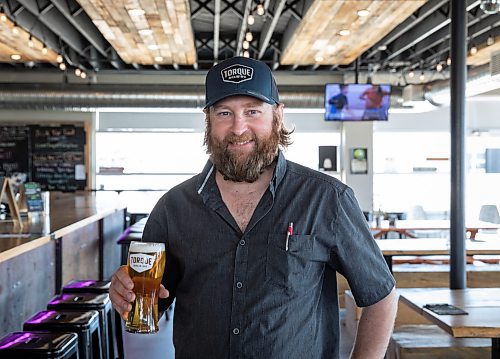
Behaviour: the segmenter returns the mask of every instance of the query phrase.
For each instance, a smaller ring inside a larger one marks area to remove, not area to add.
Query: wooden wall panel
[[[101,259],[102,257],[101,274],[101,280],[110,280],[111,276],[120,265],[121,263],[121,246],[117,242],[120,237],[123,233],[125,225],[125,210],[121,210],[103,218],[102,222],[102,231],[101,235],[102,239],[102,252]]]
[[[68,233],[61,238],[62,268],[62,284],[63,286],[71,280],[86,279],[99,279],[99,222],[93,222],[84,227]]]
[[[22,324],[33,315],[39,311],[45,309],[48,302],[55,294],[55,242],[51,241],[44,245],[0,263],[0,308],[2,308],[0,315],[0,338],[10,332],[22,330]]]

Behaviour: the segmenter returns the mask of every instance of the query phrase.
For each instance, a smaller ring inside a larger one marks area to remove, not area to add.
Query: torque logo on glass
[[[152,268],[155,259],[155,255],[150,255],[139,253],[137,254],[131,254],[130,257],[130,267],[136,271],[136,272],[141,273]]]
[[[253,68],[242,65],[236,64],[226,68],[221,71],[221,74],[223,82],[239,83],[253,79]]]

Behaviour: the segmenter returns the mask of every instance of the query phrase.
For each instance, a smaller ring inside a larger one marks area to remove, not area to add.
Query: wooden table
[[[396,220],[393,226],[389,225],[389,220],[383,220],[378,227],[375,222],[372,222],[370,229],[375,232],[373,237],[377,239],[382,238],[386,238],[387,234],[391,232],[399,233],[400,237],[415,238],[417,237],[412,231],[418,230],[421,231],[427,230],[431,231],[442,230],[449,230],[450,226],[450,220]],[[479,230],[486,230],[499,229],[500,226],[492,223],[480,221],[476,221],[466,224],[466,232],[470,234],[470,238],[474,239]]]
[[[417,292],[403,292],[400,297],[401,302],[405,304],[437,325],[453,336],[459,338],[473,337],[482,338],[492,338],[492,358],[500,358],[500,288],[471,288],[459,290],[427,288]],[[439,315],[425,308],[424,304],[445,303],[453,305],[467,311],[468,315]]]
[[[385,240],[377,239],[376,241],[392,273],[392,260],[393,256],[436,255],[449,255],[449,240],[445,238],[416,238],[414,239],[393,239]],[[500,238],[495,240],[480,241],[467,239],[466,242],[466,255],[500,254]]]

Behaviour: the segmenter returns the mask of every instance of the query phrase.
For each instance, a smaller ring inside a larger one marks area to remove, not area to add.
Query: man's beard
[[[232,135],[227,136],[222,142],[210,136],[211,140],[207,147],[208,153],[211,153],[211,158],[218,171],[224,176],[224,179],[236,182],[245,182],[252,183],[256,181],[265,168],[271,165],[275,159],[277,154],[279,141],[279,132],[276,125],[273,123],[272,131],[268,138],[263,139],[251,134],[245,134],[240,136]],[[255,147],[251,153],[241,153],[236,150],[232,151],[227,148],[230,143],[241,143],[249,140],[253,140]]]

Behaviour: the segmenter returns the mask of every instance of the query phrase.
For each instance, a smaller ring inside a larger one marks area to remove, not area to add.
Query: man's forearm
[[[355,341],[351,356],[352,359],[361,358],[383,358],[386,352],[393,328],[397,309],[397,300],[396,289],[394,288],[389,295],[377,303],[363,309],[359,322]]]

